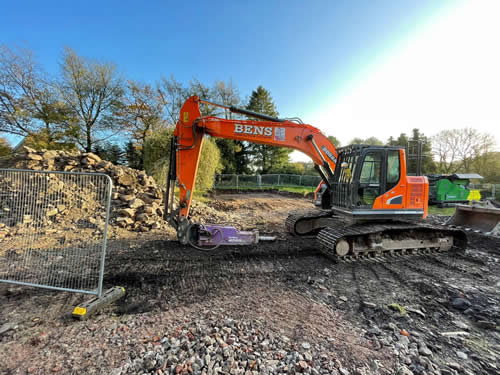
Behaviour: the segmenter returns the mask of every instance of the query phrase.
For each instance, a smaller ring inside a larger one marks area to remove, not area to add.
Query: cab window
[[[393,150],[388,152],[387,167],[387,174],[386,179],[387,183],[386,186],[386,190],[389,190],[396,186],[399,181],[400,177],[400,158],[399,151]]]
[[[365,157],[362,168],[360,178],[360,183],[373,184],[380,184],[380,172],[382,153],[368,153]]]

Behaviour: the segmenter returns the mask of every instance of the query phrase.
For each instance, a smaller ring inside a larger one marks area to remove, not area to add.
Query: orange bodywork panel
[[[427,177],[423,176],[407,176],[405,152],[402,148],[400,151],[400,179],[397,185],[380,196],[376,198],[372,208],[373,210],[382,209],[420,209],[424,210],[423,218],[426,218],[428,213],[428,192],[429,186]]]
[[[317,165],[322,166],[326,163],[333,172],[338,155],[334,146],[321,131],[310,125],[297,123],[289,121],[261,121],[224,119],[210,116],[202,117],[199,108],[200,99],[194,95],[186,101],[181,109],[180,116],[174,134],[177,138],[176,170],[180,191],[179,195],[180,209],[179,216],[187,218],[189,213],[203,140],[205,135],[223,138],[290,148],[298,150],[308,155]]]

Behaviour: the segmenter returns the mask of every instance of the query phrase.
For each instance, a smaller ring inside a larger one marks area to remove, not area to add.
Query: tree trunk
[[[90,127],[87,127],[86,132],[86,152],[92,152],[92,146],[91,131]]]

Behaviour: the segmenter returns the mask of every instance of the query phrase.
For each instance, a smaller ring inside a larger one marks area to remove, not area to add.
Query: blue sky
[[[25,45],[34,50],[40,62],[49,72],[56,73],[63,46],[70,46],[82,55],[116,63],[124,77],[152,83],[162,75],[174,75],[178,80],[186,82],[195,77],[207,84],[231,78],[244,98],[260,84],[270,90],[281,116],[298,116],[328,133],[340,137],[344,144],[355,136],[378,135],[385,140],[390,133],[378,133],[367,121],[349,115],[350,111],[360,112],[363,108],[349,108],[343,118],[336,118],[329,112],[349,97],[366,89],[364,83],[419,40],[419,36],[444,21],[466,2],[460,1],[431,0],[409,1],[213,1],[102,1],[21,1],[4,3],[0,17],[0,43]],[[414,123],[402,123],[403,131],[410,132]],[[392,127],[391,134],[398,136],[399,128]],[[341,120],[350,124],[331,124]]]

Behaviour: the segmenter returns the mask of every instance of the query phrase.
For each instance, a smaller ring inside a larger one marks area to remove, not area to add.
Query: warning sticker
[[[279,141],[284,141],[285,139],[286,133],[286,129],[284,128],[276,127],[275,129],[274,140]]]

